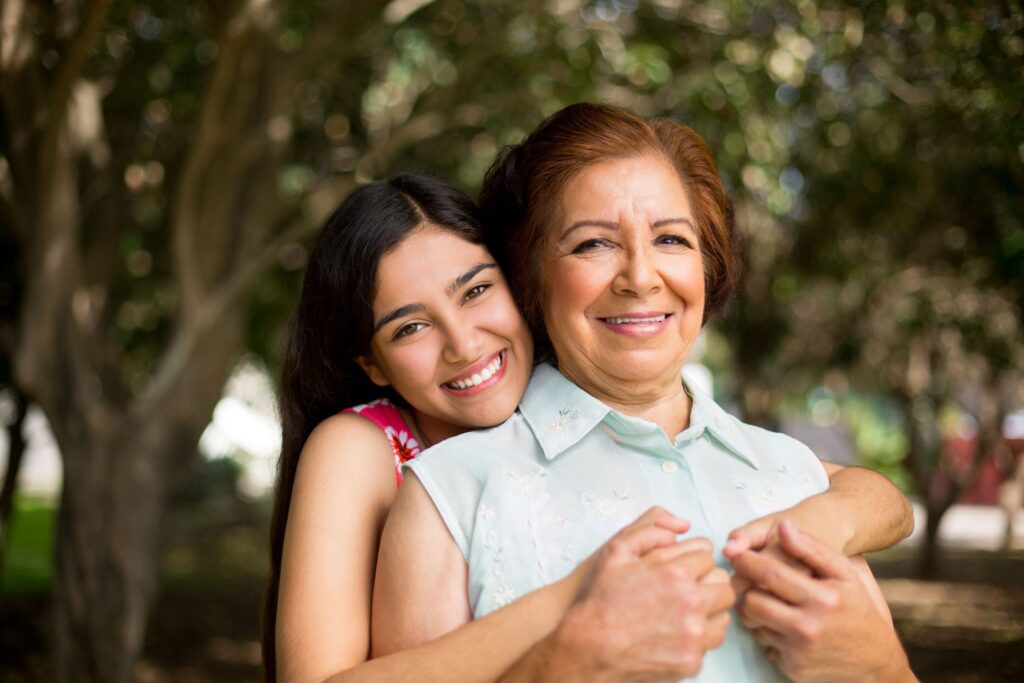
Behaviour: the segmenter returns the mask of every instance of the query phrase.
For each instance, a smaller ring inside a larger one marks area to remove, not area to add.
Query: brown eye
[[[401,326],[394,334],[391,340],[396,340],[413,334],[427,325],[424,323],[418,322],[414,322]]]
[[[656,240],[657,244],[672,246],[681,246],[692,247],[691,242],[685,237],[679,235],[669,234],[659,236]]]
[[[468,290],[464,296],[464,301],[476,298],[480,296],[492,286],[491,284],[478,284]]]
[[[579,253],[584,253],[598,249],[602,247],[609,246],[611,244],[608,240],[600,238],[593,239],[589,239],[582,242],[573,249],[572,253],[576,254]]]

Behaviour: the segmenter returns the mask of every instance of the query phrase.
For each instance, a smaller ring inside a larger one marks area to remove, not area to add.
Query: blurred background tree
[[[196,446],[232,369],[247,350],[274,368],[310,240],[325,215],[357,184],[406,169],[428,171],[474,188],[501,145],[517,140],[545,115],[575,100],[601,101],[689,123],[711,144],[736,201],[746,244],[747,277],[731,318],[711,333],[710,353],[723,389],[751,422],[775,423],[785,398],[823,389],[835,398],[876,395],[900,425],[888,464],[905,469],[907,485],[921,496],[929,513],[922,570],[934,570],[937,524],[983,459],[999,450],[1001,417],[1022,404],[1021,316],[1024,299],[1024,9],[1004,2],[903,2],[616,0],[393,0],[389,2],[143,2],[6,0],[0,12],[0,213],[3,222],[0,297],[1,382],[43,409],[57,437],[64,465],[54,582],[56,667],[61,680],[130,681],[158,585],[161,540],[170,499],[179,494],[197,457]],[[979,456],[963,463],[944,452],[944,435],[967,422],[980,436]]]

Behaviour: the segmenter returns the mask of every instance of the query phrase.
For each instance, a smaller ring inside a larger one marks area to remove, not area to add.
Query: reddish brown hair
[[[649,120],[622,109],[597,104],[574,104],[562,109],[543,121],[523,142],[505,147],[485,175],[480,201],[485,214],[489,246],[508,277],[513,292],[533,330],[540,353],[550,351],[543,320],[542,299],[541,250],[565,184],[588,166],[604,161],[653,154],[664,157],[676,168],[692,206],[703,257],[706,287],[704,321],[725,311],[740,274],[739,246],[731,202],[719,178],[716,162],[708,146],[691,128],[670,119]]]

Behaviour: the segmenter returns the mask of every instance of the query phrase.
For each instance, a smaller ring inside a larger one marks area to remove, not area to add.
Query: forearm
[[[501,683],[573,683],[578,682],[613,683],[616,679],[611,674],[609,669],[598,666],[588,666],[588,658],[580,655],[587,650],[578,646],[575,635],[580,631],[573,626],[573,616],[570,612],[557,628],[537,643],[522,657],[499,679]]]
[[[829,490],[805,501],[808,509],[801,511],[796,521],[797,525],[821,539],[834,538],[833,547],[844,554],[853,555],[887,548],[908,536],[913,528],[913,513],[908,500],[886,477],[869,469],[857,467],[831,468]]]
[[[371,660],[354,668],[331,676],[328,683],[357,683],[386,680],[405,680],[476,683],[496,680],[539,640],[553,632],[576,594],[579,584],[577,573],[533,592],[507,606],[428,643]]]

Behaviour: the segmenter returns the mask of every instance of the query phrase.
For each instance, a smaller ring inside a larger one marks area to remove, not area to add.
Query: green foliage
[[[274,169],[280,196],[301,206],[297,220],[315,226],[338,200],[328,189],[411,169],[430,172],[474,188],[502,145],[515,141],[555,109],[578,100],[602,101],[689,123],[710,143],[737,205],[748,271],[733,315],[715,331],[710,355],[737,397],[753,382],[783,393],[805,393],[829,369],[839,369],[860,393],[906,393],[911,348],[923,348],[930,361],[926,386],[913,389],[940,405],[971,384],[993,377],[1011,378],[1024,361],[1019,340],[1024,296],[1024,75],[1024,10],[1006,3],[949,0],[873,3],[797,0],[691,2],[687,0],[436,0],[422,3],[392,3],[363,30],[337,24],[326,49],[288,86],[289,113],[266,121],[266,135],[288,148],[284,163]],[[124,352],[122,372],[130,389],[141,389],[166,345],[178,308],[171,254],[175,193],[236,3],[149,2],[115,5],[85,70],[102,92],[103,144],[89,151],[82,186],[84,242],[100,244],[113,229],[118,235],[109,302],[109,335]],[[247,346],[275,369],[282,345],[281,331],[292,310],[310,240],[291,244],[245,296]],[[255,85],[266,83],[265,72],[303,55],[340,6],[321,0],[270,6],[261,47],[265,61],[250,74]],[[851,412],[855,426],[881,419],[885,431],[895,404]],[[869,458],[888,463],[900,444],[865,436]],[[243,116],[228,106],[222,116]]]
[[[858,451],[861,456],[861,464],[881,472],[907,493],[916,493],[913,482],[909,479],[902,465],[907,451],[907,444],[904,426],[899,419],[899,407],[887,403],[884,399],[865,397],[849,397],[842,401],[841,410],[842,419],[849,426]]]

